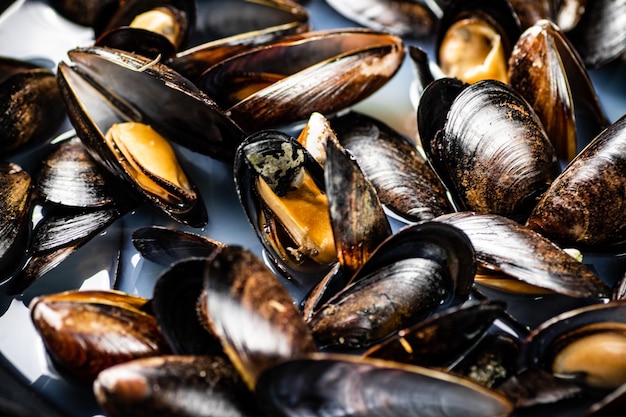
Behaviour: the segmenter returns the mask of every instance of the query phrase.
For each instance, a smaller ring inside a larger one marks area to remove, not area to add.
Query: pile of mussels
[[[0,59],[0,150],[5,161],[32,148],[47,150],[34,177],[13,162],[1,162],[0,279],[7,294],[18,295],[95,236],[138,207],[146,204],[185,227],[202,228],[209,220],[203,197],[178,155],[181,147],[232,166],[234,190],[267,258],[260,259],[248,249],[177,228],[147,225],[132,232],[132,243],[145,259],[163,265],[150,299],[117,291],[73,291],[39,295],[30,305],[31,317],[54,367],[69,380],[92,384],[96,399],[108,415],[253,416],[337,415],[508,416],[544,404],[584,400],[588,416],[608,415],[626,402],[626,288],[623,266],[615,279],[600,278],[584,261],[588,253],[620,258],[626,234],[626,117],[610,123],[600,105],[586,70],[617,63],[626,53],[625,1],[328,1],[329,5],[361,27],[318,31],[310,27],[307,6],[286,0],[175,0],[79,1],[51,0],[50,5],[69,20],[94,29],[95,44],[71,50],[54,72],[10,58]],[[374,117],[351,110],[352,106],[382,88],[407,58],[415,70],[417,138],[407,138]],[[500,293],[529,299],[553,293],[573,301],[575,307],[532,328],[515,317]],[[413,37],[432,37],[435,57],[405,41]],[[75,132],[54,143],[51,136],[68,117]],[[308,290],[302,300],[295,300],[283,283],[288,281]],[[392,228],[392,217],[404,225]]]

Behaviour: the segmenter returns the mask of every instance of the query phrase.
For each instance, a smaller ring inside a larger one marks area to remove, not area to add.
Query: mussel
[[[398,331],[412,325],[438,310],[464,301],[468,298],[475,271],[475,261],[473,249],[468,239],[459,229],[434,222],[423,222],[402,229],[381,243],[343,289],[314,311],[308,322],[319,345],[326,347],[362,348],[371,346]]]
[[[55,75],[51,70],[29,62],[0,56],[0,154],[6,155],[29,147],[34,147],[51,138],[64,122],[66,115],[60,93],[55,80]]]
[[[469,212],[461,212],[441,216],[434,220],[448,223],[462,230],[469,238],[476,252],[477,259],[485,268],[499,272],[536,287],[548,289],[557,293],[580,298],[608,298],[610,293],[608,286],[594,274],[591,270],[551,241],[530,229],[506,217],[490,214],[480,214]],[[515,286],[504,280],[500,288],[516,292]],[[498,276],[490,283],[485,284],[498,286]]]
[[[30,307],[32,321],[40,335],[51,358],[61,372],[83,381],[93,381],[99,372],[112,365],[141,357],[158,355],[170,352],[169,348],[161,333],[155,318],[144,311],[148,299],[111,290],[109,291],[71,291],[39,296],[32,300]]]
[[[378,196],[383,204],[395,215],[410,222],[429,220],[442,214],[454,211],[447,197],[445,188],[425,159],[410,141],[389,126],[372,117],[355,112],[348,113],[331,119],[331,125],[340,143],[356,157],[359,167],[375,188]]]
[[[349,355],[318,355],[290,361],[269,369],[262,375],[257,388],[257,395],[266,412],[275,416],[289,416],[314,415],[322,410],[330,411],[334,415],[364,417],[397,415],[430,417],[443,415],[451,417],[468,415],[468,409],[473,416],[509,416],[513,410],[511,403],[501,395],[465,379],[456,377],[446,373],[416,366],[403,365],[396,362],[371,359],[363,359]]]
[[[532,106],[542,123],[560,159],[569,162],[588,141],[594,137],[609,124],[583,63],[571,43],[555,24],[547,20],[539,20],[522,34],[516,43],[510,58],[508,78],[510,86],[523,96]]]
[[[282,39],[267,45],[258,47],[224,60],[207,70],[196,83],[212,98],[246,131],[253,132],[261,129],[285,125],[298,121],[306,120],[313,111],[328,115],[344,109],[368,97],[384,85],[397,73],[404,58],[404,45],[402,39],[387,33],[364,29],[339,29],[333,30],[307,32]]]
[[[341,0],[329,0],[328,4],[344,16],[362,25],[376,30],[385,31],[403,37],[423,38],[434,33],[442,13],[440,6],[437,1],[411,0],[371,0],[358,2]]]
[[[622,243],[625,238],[626,228],[623,208],[626,195],[624,150],[626,146],[626,116],[623,116],[593,139],[566,168],[542,196],[527,221],[528,227],[563,245],[599,250]]]
[[[527,217],[541,195],[550,185],[561,169],[554,150],[535,112],[521,96],[505,84],[495,80],[484,80],[468,86],[455,79],[441,78],[431,83],[424,91],[419,103],[417,115],[420,140],[429,161],[450,192],[457,210],[496,214],[523,219]]]
[[[202,198],[180,164],[170,141],[176,141],[195,150],[232,162],[233,151],[242,138],[242,131],[216,107],[214,103],[178,74],[165,66],[138,55],[108,48],[92,47],[70,51],[69,55],[73,65],[60,62],[57,77],[73,126],[93,158],[129,189],[167,215],[180,222],[196,227],[206,224],[207,216]]]
[[[288,0],[284,1],[265,0],[263,1],[250,0],[225,1],[204,1],[199,4],[200,12],[196,37],[202,42],[180,51],[168,61],[169,65],[188,79],[196,82],[202,73],[212,66],[229,57],[261,45],[273,42],[281,38],[305,32],[310,29],[308,10],[302,6]]]
[[[553,317],[538,327],[529,335],[522,348],[522,363],[529,368],[539,368],[552,373],[559,378],[571,380],[588,388],[603,390],[615,389],[626,382],[626,364],[623,359],[626,351],[625,303],[615,301],[604,304],[597,304],[572,310]]]
[[[493,79],[507,83],[508,60],[513,47],[521,31],[519,19],[508,1],[471,0],[453,0],[446,3],[437,33],[435,46],[436,60],[444,74],[449,77],[455,77],[465,82],[470,83],[486,79]]]
[[[294,304],[291,296],[275,275],[266,266],[260,259],[244,248],[236,246],[227,246],[216,251],[207,261],[204,277],[201,305],[207,325],[219,339],[227,355],[241,374],[247,386],[252,389],[256,386],[261,373],[281,362],[299,357],[305,354],[317,351],[312,335]]]
[[[168,415],[187,416],[224,416],[239,417],[259,415],[255,406],[256,401],[230,362],[219,356],[168,355],[134,360],[126,363],[113,366],[100,373],[94,384],[93,389],[99,403],[111,417]]]
[[[2,213],[0,224],[0,282],[4,282],[21,264],[23,253],[27,244],[30,225],[29,215],[31,211],[32,187],[30,175],[17,164],[5,162],[0,162],[0,209]]]

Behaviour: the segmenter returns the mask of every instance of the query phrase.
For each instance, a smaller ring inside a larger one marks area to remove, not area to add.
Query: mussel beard
[[[127,122],[113,124],[105,136],[107,144],[112,151],[119,156],[120,161],[133,179],[141,188],[158,199],[165,201],[172,206],[183,208],[191,205],[198,197],[185,174],[176,156],[172,147],[167,140],[148,125],[134,122]]]

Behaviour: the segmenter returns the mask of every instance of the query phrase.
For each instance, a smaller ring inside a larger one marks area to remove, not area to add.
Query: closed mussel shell
[[[609,296],[611,290],[590,269],[567,253],[561,248],[541,235],[522,225],[502,216],[467,212],[462,212],[440,216],[436,220],[456,226],[467,235],[476,251],[477,260],[486,268],[498,271],[525,283],[572,297],[589,298],[604,298]]]
[[[253,49],[225,60],[207,70],[198,81],[199,87],[218,103],[245,130],[252,132],[265,128],[306,120],[313,111],[328,115],[344,109],[366,98],[383,86],[398,70],[405,56],[402,39],[387,33],[363,29],[340,29],[309,32],[280,40],[271,44]]]
[[[0,219],[0,283],[4,281],[21,263],[24,251],[27,245],[28,233],[30,226],[29,214],[31,210],[31,176],[17,164],[5,162],[0,162],[0,209],[3,214]]]
[[[464,88],[454,83],[437,80],[429,85],[424,92],[418,108],[418,126],[427,157],[448,188],[460,211],[468,210],[483,213],[491,213],[514,217],[527,217],[541,194],[546,190],[561,170],[553,146],[549,141],[538,118],[528,103],[508,86],[495,80],[480,81]],[[427,107],[439,99],[446,96],[444,103],[451,103],[445,120],[425,121],[427,115],[432,113]]]
[[[61,293],[40,296],[34,299],[29,306],[33,323],[41,336],[48,353],[59,370],[81,380],[92,381],[100,371],[112,365],[141,357],[159,355],[170,351],[161,333],[155,318],[143,310],[149,300],[115,291],[69,291]]]
[[[56,130],[60,128],[66,117],[62,99],[56,82],[54,73],[50,70],[28,62],[4,57],[0,57],[0,154],[4,155],[38,145],[44,141],[52,138]]]
[[[283,285],[261,260],[248,250],[237,246],[226,246],[215,253],[208,261],[205,273],[202,300],[202,310],[205,314],[206,322],[220,341],[227,355],[241,374],[248,387],[252,389],[256,386],[259,375],[265,370],[286,360],[296,358],[308,353],[317,351],[312,335],[294,304],[292,297]]]
[[[555,24],[547,20],[540,20],[528,29],[520,36],[510,57],[509,74],[509,85],[524,97],[531,105],[540,119],[560,159],[568,162],[594,137],[609,124],[608,120],[601,107],[593,86],[582,61],[568,39]]]
[[[618,120],[602,132],[572,161],[544,194],[533,211],[527,222],[528,227],[561,244],[596,250],[610,250],[611,244],[620,244],[612,250],[618,250],[626,237],[625,197],[626,182],[626,161],[624,156],[626,151],[626,116]]]
[[[99,403],[111,417],[168,415],[201,416],[223,416],[240,417],[257,415],[254,408],[255,400],[236,370],[228,360],[222,357],[181,355],[169,355],[139,359],[111,367],[101,373],[94,383],[94,392]]]
[[[471,409],[471,416],[509,416],[514,409],[509,401],[501,395],[462,378],[455,377],[449,374],[425,368],[369,358],[363,359],[349,355],[318,355],[286,362],[266,371],[259,381],[257,392],[261,404],[269,415],[286,416],[312,415],[322,410],[332,409],[334,415],[346,415],[364,417],[398,415],[443,416],[466,416]]]

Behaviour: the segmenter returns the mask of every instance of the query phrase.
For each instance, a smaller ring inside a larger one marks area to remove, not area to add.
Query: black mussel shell
[[[524,342],[520,356],[520,365],[549,372],[560,378],[574,382],[584,387],[600,390],[612,390],[626,383],[626,373],[623,358],[626,351],[626,304],[622,301],[614,301],[604,304],[596,304],[567,311],[547,320],[530,333]]]
[[[0,283],[6,281],[22,262],[23,255],[28,243],[28,233],[31,223],[29,216],[31,212],[32,188],[30,175],[17,164],[6,162],[0,162],[0,209],[2,213],[0,220]]]
[[[245,382],[252,389],[256,386],[259,375],[265,370],[289,359],[296,358],[308,353],[317,351],[312,335],[295,305],[291,296],[279,280],[260,259],[246,249],[235,246],[227,246],[217,251],[208,261],[205,271],[202,307],[207,324],[220,341],[227,355],[242,375]]]
[[[179,355],[167,355],[155,357],[139,359],[111,367],[101,373],[94,383],[94,392],[99,403],[111,417],[142,416],[155,416],[220,417],[224,416],[237,417],[250,417],[259,415],[255,408],[255,399],[243,382],[236,369],[224,357]]]
[[[626,192],[626,116],[623,116],[593,139],[566,168],[542,196],[527,222],[528,227],[563,245],[600,250],[611,250],[611,245],[618,245],[612,250],[620,250],[626,237]]]
[[[129,27],[125,26],[109,30],[99,36],[94,45],[101,47],[107,47],[132,52],[154,60],[160,60],[164,62],[174,56],[176,52],[174,45],[166,38],[154,32],[145,29]]]
[[[377,247],[392,234],[391,227],[383,210],[376,190],[370,181],[366,179],[363,172],[354,157],[343,148],[335,139],[326,142],[325,150],[326,158],[324,169],[324,173],[330,218],[338,261],[347,280],[351,279],[355,272],[363,266]]]
[[[62,372],[84,381],[93,381],[99,372],[112,365],[141,357],[152,356],[168,353],[169,349],[161,333],[155,318],[143,310],[149,300],[112,290],[110,291],[71,291],[40,296],[33,299],[29,307],[33,324],[43,340],[47,352]]]
[[[346,0],[329,0],[328,4],[345,17],[361,25],[377,30],[389,32],[402,37],[422,38],[434,33],[442,12],[438,3],[420,0],[394,0],[388,1],[372,0],[357,2]]]
[[[626,5],[623,1],[615,0],[596,0],[587,2],[584,12],[575,27],[568,32],[568,36],[581,56],[586,66],[590,68],[597,68],[616,60],[622,59],[626,51]]]
[[[533,109],[519,94],[503,83],[493,80],[480,81],[466,87],[459,83],[442,79],[433,82],[424,91],[418,107],[418,129],[426,156],[448,189],[459,211],[471,211],[523,218],[527,217],[541,194],[546,190],[560,171],[560,166],[553,147]],[[449,109],[432,120],[427,119],[434,111],[428,107],[444,96],[444,104],[450,103]]]
[[[242,0],[230,1],[226,2],[220,1],[204,1],[199,3],[199,18],[196,36],[203,43],[178,52],[167,64],[187,78],[196,82],[203,72],[212,66],[229,57],[255,47],[273,42],[281,38],[305,32],[310,29],[308,10],[302,6],[289,2]]]
[[[400,364],[395,362],[371,359],[363,359],[349,355],[318,355],[312,357],[292,360],[271,368],[262,375],[256,391],[261,405],[269,415],[292,417],[306,415],[315,415],[322,410],[332,410],[332,415],[339,416],[365,417],[418,415],[424,417],[444,416],[452,417],[468,415],[470,409],[472,416],[509,416],[514,408],[507,399],[499,394],[464,379],[445,373],[421,367]]]
[[[106,21],[117,8],[119,4],[119,0],[50,0],[50,5],[60,14],[71,21],[83,26],[93,27],[100,21]]]
[[[152,309],[164,336],[168,342],[173,353],[180,354],[211,355],[223,354],[222,347],[219,341],[206,326],[199,310],[207,256],[206,257],[188,258],[170,265],[159,277],[155,284],[152,300]]]
[[[160,8],[168,9],[174,16],[176,22],[180,27],[180,34],[177,40],[171,43],[176,47],[180,45],[187,46],[193,34],[197,19],[197,1],[193,0],[127,0],[119,3],[117,9],[110,15],[108,19],[99,19],[94,26],[96,37],[100,37],[103,33],[116,28],[130,26],[135,18],[140,14]]]
[[[447,76],[459,78],[467,82],[474,82],[483,79],[497,79],[502,82],[506,82],[507,62],[514,45],[522,31],[519,20],[509,1],[473,0],[452,0],[446,2],[437,32],[435,42],[435,59]],[[472,50],[477,47],[490,49],[484,61],[479,63],[470,70],[464,72],[473,74],[465,74],[461,72],[453,74],[448,71],[447,57],[451,56],[465,60],[467,56],[477,54]],[[461,42],[453,42],[450,49],[449,35],[456,33]],[[480,30],[474,31],[466,22],[479,26]],[[486,32],[491,32],[492,36],[485,36]],[[479,64],[482,71],[476,71]],[[494,50],[501,52],[495,55]]]
[[[611,290],[583,264],[568,254],[552,242],[541,235],[522,225],[502,216],[467,212],[462,212],[440,216],[436,220],[456,226],[467,235],[476,251],[477,260],[488,269],[494,269],[526,283],[572,297],[589,298],[604,298],[609,296]]]
[[[509,73],[509,85],[524,97],[532,106],[542,123],[560,159],[568,162],[594,137],[609,124],[583,63],[567,38],[555,24],[547,20],[540,20],[523,32],[516,44],[510,58]]]
[[[52,138],[54,134],[62,125],[65,120],[66,114],[54,74],[51,70],[23,61],[4,57],[0,57],[0,154],[5,155],[39,145],[43,142]]]
[[[151,261],[167,267],[176,262],[189,258],[201,258],[208,257],[218,248],[225,245],[221,242],[214,240],[202,235],[161,226],[147,226],[141,227],[133,231],[131,238],[133,244],[143,257]]]
[[[76,136],[57,145],[47,157],[43,159],[36,178],[35,184],[38,200],[43,204],[55,204],[68,207],[87,208],[94,208],[110,206],[131,197],[120,192],[113,184],[117,184],[114,179],[106,176],[106,172],[98,166],[87,150],[85,146]]]
[[[382,203],[396,215],[410,222],[430,220],[440,215],[453,211],[452,207],[446,196],[446,189],[428,163],[419,153],[414,144],[387,125],[367,115],[351,112],[331,120],[331,125],[340,143],[354,155],[363,173],[373,184]]]
[[[439,368],[445,368],[464,358],[469,350],[474,347],[492,325],[495,320],[503,314],[505,307],[504,301],[471,301],[455,306],[433,315],[409,328],[403,329],[394,335],[365,351],[364,356],[391,360],[414,365]]]
[[[295,176],[299,175],[300,169],[304,169],[312,178],[317,187],[323,192],[325,191],[324,173],[322,168],[296,139],[280,131],[266,130],[250,135],[239,148],[235,157],[234,172],[235,184],[239,198],[250,224],[256,233],[272,263],[289,277],[299,280],[303,275],[312,274],[318,276],[325,274],[331,266],[318,263],[306,257],[297,257],[288,248],[297,246],[260,197],[256,187],[256,179],[260,176],[268,182],[277,194],[286,192]],[[250,158],[256,160],[255,164],[250,163]],[[274,164],[278,164],[279,168],[274,171]]]
[[[251,132],[305,120],[315,111],[325,114],[333,114],[366,98],[383,86],[399,69],[405,55],[402,39],[387,33],[363,29],[340,29],[308,32],[279,40],[270,44],[258,47],[224,60],[208,69],[197,82],[200,88],[216,101],[244,130]]]
[[[369,347],[401,329],[411,326],[436,311],[467,300],[473,281],[475,270],[475,261],[473,249],[466,236],[456,227],[440,227],[441,223],[425,222],[403,228],[382,243],[344,289],[332,297],[310,316],[309,324],[318,344],[324,347],[330,346],[356,348]]]

